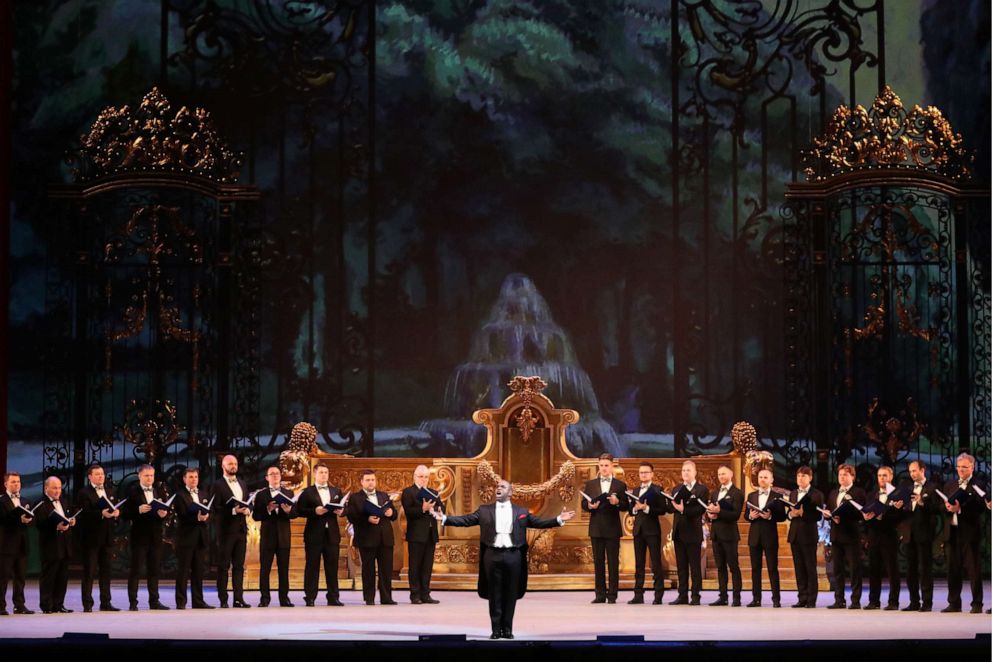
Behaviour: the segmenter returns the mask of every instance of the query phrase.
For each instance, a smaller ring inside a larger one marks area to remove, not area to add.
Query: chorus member
[[[946,482],[944,489],[945,496],[950,497],[960,489],[968,495],[962,502],[944,504],[949,532],[946,544],[948,563],[948,605],[941,612],[961,612],[962,575],[965,571],[970,578],[971,596],[971,614],[982,614],[983,596],[981,557],[981,540],[984,527],[982,521],[986,508],[982,498],[973,490],[976,486],[988,496],[988,488],[980,484],[974,476],[975,458],[968,453],[961,453],[956,459],[957,479]]]
[[[28,546],[28,527],[34,522],[34,517],[24,512],[23,508],[31,511],[31,504],[20,496],[21,478],[19,473],[11,471],[4,474],[4,491],[0,495],[0,615],[8,615],[6,599],[8,583],[12,584],[11,596],[14,614],[33,614],[34,612],[26,607],[24,590],[27,570]]]
[[[94,575],[98,576],[100,600],[99,611],[119,611],[111,602],[110,580],[111,576],[110,560],[114,529],[120,516],[120,510],[107,506],[107,502],[116,504],[115,496],[112,488],[107,484],[104,469],[98,465],[91,465],[87,473],[87,484],[77,492],[77,506],[83,510],[79,515],[75,533],[79,546],[82,559],[82,572],[81,593],[84,612],[92,612],[94,604],[92,593]]]
[[[302,491],[297,501],[297,515],[306,519],[304,531],[305,566],[304,573],[304,597],[306,606],[314,607],[318,591],[320,568],[323,561],[327,604],[331,606],[344,606],[340,599],[338,577],[338,566],[341,539],[338,518],[343,509],[341,505],[343,498],[340,490],[328,483],[329,470],[326,464],[319,463],[314,466],[312,474],[313,484]]]
[[[291,500],[294,492],[281,486],[282,479],[280,468],[276,465],[267,467],[265,477],[268,484],[256,496],[253,506],[252,516],[254,520],[260,523],[259,560],[260,559],[259,584],[260,598],[259,607],[267,607],[270,603],[270,574],[274,558],[277,566],[279,603],[281,607],[294,607],[289,597],[289,563],[291,547],[291,529],[290,520],[296,517],[295,505],[276,502],[280,495]]]
[[[397,511],[392,505],[389,495],[376,489],[377,481],[374,469],[365,469],[361,475],[362,490],[351,499],[346,510],[348,520],[354,527],[354,546],[358,547],[362,563],[363,596],[367,605],[374,605],[377,575],[380,600],[381,605],[396,605],[391,596],[392,582],[392,562],[394,539],[392,524],[397,518]],[[365,507],[367,502],[381,509],[382,515],[374,515]]]
[[[463,527],[480,526],[480,549],[478,593],[481,598],[488,600],[492,631],[491,639],[513,639],[513,619],[517,600],[525,595],[527,584],[527,544],[526,533],[528,528],[546,529],[561,525],[574,517],[574,512],[563,512],[555,519],[543,519],[535,517],[525,508],[511,503],[512,487],[508,481],[500,480],[495,489],[496,503],[480,506],[474,513],[461,516],[447,516],[436,510],[433,515],[445,526]]]
[[[796,576],[798,599],[793,608],[815,608],[818,596],[817,550],[819,539],[819,523],[822,517],[819,509],[825,505],[823,493],[811,486],[813,472],[809,466],[800,466],[796,474],[797,488],[790,493],[789,501],[796,506],[788,509],[789,527],[787,539],[790,545]]]
[[[590,537],[594,563],[595,593],[593,603],[615,603],[618,595],[619,575],[619,559],[620,539],[622,535],[621,513],[629,509],[626,483],[614,477],[614,457],[608,453],[602,453],[598,459],[598,476],[586,482],[583,490],[593,501],[582,498],[582,509],[589,514],[588,532]],[[609,572],[607,581],[607,565]]]
[[[828,609],[846,608],[845,589],[846,576],[849,572],[851,579],[851,598],[850,609],[861,609],[860,599],[862,591],[862,536],[863,518],[854,506],[848,506],[843,513],[833,514],[846,501],[853,501],[860,505],[865,505],[866,495],[864,490],[854,485],[855,469],[852,465],[844,463],[838,467],[838,486],[828,495],[824,514],[830,517],[832,522],[830,534],[833,557],[833,575],[835,599]]]
[[[154,508],[152,504],[154,500],[164,503],[169,499],[163,486],[155,484],[155,470],[153,466],[146,464],[138,468],[138,480],[127,493],[127,500],[121,508],[123,512],[122,517],[132,522],[129,536],[130,556],[130,564],[128,578],[129,611],[138,611],[138,589],[140,577],[143,570],[146,576],[149,608],[153,610],[169,610],[160,600],[159,584],[163,547],[163,535],[165,522],[170,510]]]
[[[682,484],[676,486],[673,490],[674,499],[670,505],[674,510],[672,539],[675,548],[678,579],[678,598],[669,603],[675,605],[699,605],[702,582],[701,555],[703,536],[702,518],[706,510],[709,492],[706,486],[696,481],[697,472],[695,462],[686,459],[681,470]],[[691,600],[689,599],[690,589],[690,575],[691,577]]]
[[[412,604],[438,604],[438,600],[432,598],[430,590],[435,547],[438,541],[438,523],[431,514],[432,509],[440,509],[443,513],[443,506],[438,498],[421,498],[421,491],[427,489],[430,476],[428,467],[420,464],[413,472],[413,484],[405,489],[400,496],[407,524],[405,537],[408,547],[410,600]]]
[[[249,496],[246,485],[238,476],[238,461],[235,456],[228,454],[222,460],[223,477],[214,483],[213,491],[214,499],[212,511],[217,542],[216,589],[221,608],[228,608],[228,581],[229,571],[233,592],[233,601],[231,605],[235,608],[247,608],[251,606],[244,601],[243,585],[245,560],[247,545],[247,525],[246,516],[252,512],[249,507],[230,503],[232,497],[242,503],[249,501]]]
[[[738,524],[741,516],[745,498],[743,492],[733,484],[733,470],[724,464],[718,468],[717,474],[719,485],[714,501],[706,507],[706,517],[710,526],[710,538],[717,570],[719,597],[711,606],[725,606],[729,604],[735,607],[741,606],[742,578],[739,563],[739,548],[740,536]],[[728,602],[728,574],[732,584],[733,597],[732,602]]]
[[[172,505],[176,515],[177,528],[175,540],[177,563],[175,591],[176,609],[185,609],[187,601],[187,586],[191,593],[193,609],[214,609],[205,602],[203,595],[203,584],[209,540],[208,522],[211,514],[193,504],[209,505],[209,497],[206,491],[199,488],[199,469],[187,467],[183,474],[183,487],[177,490],[175,499]]]
[[[39,583],[40,607],[43,613],[72,613],[71,609],[66,608],[64,603],[68,580],[68,569],[72,546],[72,531],[77,523],[70,505],[62,500],[62,481],[57,477],[51,476],[44,481],[43,489],[45,495],[34,511],[34,519],[38,532],[41,561],[41,571]],[[53,516],[53,511],[64,518],[69,518],[68,524]]]
[[[921,460],[915,460],[909,464],[911,485],[910,503],[903,505],[905,517],[900,526],[901,533],[900,538],[904,542],[907,565],[906,583],[911,602],[902,611],[933,611],[933,547],[938,520],[945,511],[942,501],[936,491],[941,488],[935,482],[928,480],[926,464]]]
[[[865,610],[872,610],[881,608],[880,599],[883,570],[889,581],[889,590],[885,610],[892,611],[898,610],[899,597],[901,586],[898,562],[898,549],[899,545],[898,526],[902,518],[903,501],[890,500],[890,492],[894,489],[892,485],[893,471],[890,467],[882,466],[877,471],[878,487],[867,494],[868,506],[878,502],[887,508],[884,512],[877,515],[873,512],[864,512],[868,541],[869,579],[869,598]]]
[[[752,586],[752,600],[747,607],[760,607],[762,603],[762,556],[766,567],[772,595],[772,606],[778,609],[781,605],[780,580],[777,562],[778,558],[779,540],[777,524],[787,518],[783,505],[772,490],[773,478],[771,470],[763,469],[758,472],[758,489],[751,492],[746,500],[752,507],[747,507],[745,516],[750,522],[748,541],[750,555]]]
[[[635,561],[635,576],[634,595],[628,604],[642,604],[644,600],[645,569],[646,557],[650,557],[652,573],[653,605],[663,605],[664,587],[664,580],[661,561],[661,529],[659,517],[665,513],[667,508],[666,501],[660,494],[658,487],[653,485],[654,474],[653,465],[647,462],[641,462],[638,470],[639,486],[633,491],[638,500],[631,502],[631,512],[633,516],[633,545]]]

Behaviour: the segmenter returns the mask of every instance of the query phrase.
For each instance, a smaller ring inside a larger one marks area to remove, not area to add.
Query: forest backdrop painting
[[[781,209],[787,184],[803,179],[801,156],[841,102],[869,105],[887,82],[908,105],[938,105],[975,155],[975,180],[989,180],[989,5],[981,0],[881,2],[865,0],[671,0],[412,0],[376,3],[373,20],[365,3],[52,0],[15,4],[14,154],[11,277],[10,465],[32,476],[90,458],[133,465],[134,457],[113,432],[129,399],[167,397],[184,407],[184,368],[174,368],[165,382],[126,359],[84,439],[67,439],[51,411],[68,405],[53,395],[52,356],[72,354],[45,331],[50,305],[72,276],[52,256],[53,225],[46,187],[70,178],[62,159],[105,106],[135,105],[155,85],[178,106],[204,107],[244,161],[240,181],[260,189],[260,312],[256,322],[260,365],[251,439],[263,456],[279,450],[294,422],[312,421],[329,450],[378,455],[466,456],[480,452],[484,439],[469,419],[474,408],[499,405],[512,374],[539,374],[551,384],[547,392],[557,406],[577,408],[584,420],[570,432],[569,445],[579,455],[667,456],[727,451],[731,424],[746,419],[788,465],[814,461],[809,421],[788,421]],[[829,461],[878,462],[866,438],[857,439]],[[185,420],[187,432],[223,448],[214,420]],[[151,326],[120,351],[137,357],[157,340]],[[945,439],[933,452],[945,462],[954,443]]]

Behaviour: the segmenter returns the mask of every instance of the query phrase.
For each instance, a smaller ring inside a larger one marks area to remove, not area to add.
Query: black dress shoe
[[[137,604],[133,604],[129,606],[129,611],[134,612],[140,611],[139,610],[139,608]]]
[[[813,609],[817,608],[817,606],[815,602],[810,602],[805,605],[807,607],[805,608]]]
[[[591,602],[591,604],[603,604],[607,601],[605,597],[595,597]]]
[[[186,605],[184,604],[177,604],[175,608],[178,610],[184,610],[186,609]]]
[[[854,601],[849,605],[848,609],[853,610],[859,610],[862,608],[860,602],[856,601]]]
[[[220,603],[220,608],[225,609],[229,608],[229,604],[225,601]]]
[[[943,609],[942,609],[940,613],[960,613],[962,608],[958,605],[949,605]]]
[[[610,604],[615,604],[616,602],[616,598],[614,598],[610,597],[612,598],[607,598],[607,603]]]
[[[269,606],[270,604],[270,599],[263,599],[265,598],[261,599],[258,605],[259,608],[265,608]]]
[[[875,602],[869,602],[864,608],[864,610],[879,610],[880,608],[880,604]],[[853,604],[852,607],[853,609]]]
[[[204,603],[200,604],[194,604],[191,609],[214,609],[215,607],[211,605]],[[227,606],[225,605],[221,605],[225,607]]]
[[[296,606],[290,601],[280,601],[279,606],[282,607],[292,608]]]
[[[643,597],[639,596],[635,596],[630,601],[629,599],[628,604],[644,604],[644,600]]]
[[[395,605],[399,604],[395,601],[390,599],[391,600],[380,600],[380,604],[383,605]]]
[[[0,616],[7,616],[9,615],[8,611],[4,608],[3,608],[1,609],[0,610]]]
[[[374,600],[366,600],[365,603],[368,606],[374,606],[375,604]]]
[[[699,606],[701,603],[700,597],[694,597],[688,602],[689,606]]]
[[[56,613],[54,610],[46,609],[42,609],[42,613],[45,614],[49,614]]]
[[[91,606],[84,606],[83,611],[85,613],[92,613],[93,609],[93,607]]]
[[[235,608],[239,608],[243,609],[246,608],[250,608],[250,605],[245,602],[242,600],[236,600],[231,604]]]
[[[411,604],[419,605],[423,604],[423,601],[418,597],[413,597],[409,600]]]
[[[502,638],[510,640],[514,639],[514,636],[511,630],[504,630],[502,636]]]
[[[781,604],[780,600],[773,600],[772,603],[772,607],[775,608],[781,608]]]
[[[31,615],[36,612],[25,607],[15,607],[12,613],[19,615]]]
[[[882,610],[887,611],[898,611],[899,609],[898,604],[887,604],[885,608]]]
[[[720,598],[715,601],[709,604],[709,606],[727,606],[729,603],[727,599],[728,598]]]
[[[315,601],[311,600],[305,600],[305,606],[308,607],[314,607],[315,605]]]
[[[738,598],[734,598],[731,604],[732,607],[741,607],[742,605],[741,600]]]
[[[906,607],[900,610],[906,612],[915,611],[920,611],[921,607],[920,603],[911,603]]]
[[[920,612],[931,612],[932,610],[932,605],[930,604],[923,604],[919,609]]]
[[[972,606],[969,613],[974,614],[981,614],[983,613],[983,609],[982,605],[976,605]]]
[[[802,601],[798,602],[793,605],[792,604],[792,608],[804,608],[807,606],[806,602]]]
[[[755,599],[754,599],[745,606],[749,608],[761,607],[761,600]]]
[[[440,604],[440,601],[431,597],[432,596],[429,596],[421,598],[421,602],[425,604]]]
[[[170,610],[170,608],[160,602],[156,602],[149,605],[150,610],[159,610],[163,611],[166,610]]]
[[[118,612],[121,610],[115,607],[111,604],[110,604],[100,606],[99,610],[102,612]]]
[[[63,606],[62,606],[52,611],[54,612],[52,613],[61,613],[65,614],[69,613],[73,613],[73,610],[67,608]]]
[[[333,599],[335,600],[328,600],[327,603],[328,606],[336,606],[340,607],[345,605],[338,599]],[[312,604],[308,604],[308,606],[313,606]]]
[[[825,608],[829,609],[846,609],[846,603],[842,601],[836,601],[830,605]]]
[[[670,602],[669,601],[669,605],[686,605],[689,603],[687,598],[680,597]]]
[[[501,632],[494,631],[490,636],[491,641],[492,640],[496,640],[501,638],[502,634]]]

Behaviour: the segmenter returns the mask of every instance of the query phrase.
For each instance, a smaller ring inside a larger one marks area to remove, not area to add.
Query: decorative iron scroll
[[[576,473],[575,465],[570,461],[566,460],[561,466],[558,473],[549,480],[539,484],[521,485],[513,485],[513,494],[515,499],[522,501],[533,501],[555,492],[562,501],[566,503],[570,502],[574,495],[574,480]],[[487,502],[493,500],[495,496],[495,487],[502,478],[493,470],[492,466],[486,459],[479,463],[477,470],[480,480],[479,494],[482,500]]]
[[[925,427],[918,417],[918,406],[912,397],[908,397],[898,411],[890,412],[880,401],[879,397],[874,397],[867,408],[868,421],[861,427],[869,440],[877,446],[876,452],[887,464],[892,465],[896,462],[899,452],[907,449],[917,442]]]
[[[216,132],[209,112],[201,108],[190,110],[184,105],[172,116],[170,102],[156,87],[146,94],[136,110],[127,105],[118,108],[110,106],[103,109],[91,127],[89,133],[81,137],[81,147],[67,154],[66,161],[73,166],[73,176],[76,183],[107,175],[148,171],[199,175],[219,183],[235,183],[239,175],[241,156],[232,151]]]
[[[531,406],[535,395],[539,394],[547,387],[547,383],[538,376],[525,377],[516,375],[508,384],[509,388],[520,396],[524,403],[524,407],[514,419],[521,432],[524,443],[528,442],[539,420],[533,413]]]
[[[115,426],[115,431],[119,432],[125,441],[135,446],[135,452],[143,455],[146,462],[153,463],[162,456],[167,448],[177,442],[181,433],[186,429],[179,424],[175,405],[168,400],[155,400],[150,403],[143,400],[131,400],[127,406],[124,417],[124,422]]]
[[[876,168],[901,168],[927,170],[960,181],[970,178],[973,158],[962,145],[962,136],[954,132],[938,108],[931,106],[925,109],[916,104],[910,112],[906,111],[901,100],[888,85],[867,110],[859,104],[853,109],[843,104],[837,108],[823,136],[814,139],[814,148],[803,154],[806,164],[805,173],[809,181],[819,181],[845,173]]]

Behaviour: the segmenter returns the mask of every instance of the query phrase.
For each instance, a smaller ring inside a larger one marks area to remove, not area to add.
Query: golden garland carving
[[[86,135],[82,136],[80,148],[68,155],[67,161],[76,164],[72,173],[77,182],[101,176],[131,172],[163,171],[195,174],[223,183],[235,183],[239,175],[241,157],[230,149],[217,133],[209,112],[201,108],[190,110],[185,105],[172,115],[170,101],[154,86],[144,97],[136,110],[127,105],[117,108],[109,106],[102,110]]]
[[[535,501],[543,498],[555,491],[560,500],[566,503],[570,502],[574,496],[574,482],[576,471],[574,464],[570,460],[566,460],[561,466],[558,473],[549,480],[539,484],[521,485],[513,484],[513,499],[520,501]],[[482,460],[476,469],[480,480],[479,494],[482,502],[491,502],[495,497],[495,487],[502,478],[496,473],[488,461]]]
[[[523,399],[524,407],[514,420],[521,431],[522,440],[526,445],[539,420],[534,414],[531,408],[534,397],[547,387],[547,383],[538,376],[525,377],[521,376],[516,376],[506,385]]]
[[[917,104],[907,113],[901,100],[887,85],[868,110],[859,104],[853,108],[843,105],[837,108],[823,136],[815,139],[813,149],[803,154],[806,165],[804,171],[809,181],[819,181],[845,173],[876,168],[893,168],[926,170],[958,180],[970,178],[973,157],[963,148],[961,135],[954,133],[949,123],[938,108],[931,106],[924,109]]]

